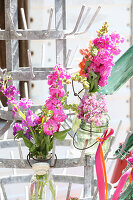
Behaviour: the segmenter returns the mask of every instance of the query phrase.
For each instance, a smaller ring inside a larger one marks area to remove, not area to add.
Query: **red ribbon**
[[[103,151],[102,148],[103,142],[109,138],[114,132],[114,130],[112,129],[107,129],[102,137],[97,138],[98,142],[99,140],[99,144],[96,154],[95,159],[95,163],[97,178],[99,193],[99,200],[105,200],[105,190],[106,192],[106,200],[107,200],[108,196],[107,185],[107,177],[105,164]]]

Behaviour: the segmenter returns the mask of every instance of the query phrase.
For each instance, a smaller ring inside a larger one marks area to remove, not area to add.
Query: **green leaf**
[[[72,128],[68,129],[67,129],[63,131],[56,132],[52,135],[57,139],[63,141],[65,138],[67,134],[71,129]]]
[[[33,144],[29,139],[24,136],[23,138],[25,145],[29,148],[31,148]]]
[[[24,135],[22,130],[20,131],[18,131],[14,138],[17,139],[22,138],[25,144],[28,148],[31,148],[33,144],[28,138],[27,139],[25,135]]]
[[[98,88],[98,83],[100,76],[100,74],[99,73],[95,73],[92,71],[90,71],[89,74],[89,81],[90,87],[89,92],[94,92],[98,91],[99,87]]]
[[[30,149],[29,149],[31,153],[34,153],[38,151],[39,150],[39,146],[37,144],[33,144]]]
[[[91,54],[92,56],[96,56],[98,52],[98,48],[95,46],[94,45],[91,49]]]
[[[91,62],[89,59],[88,61],[86,61],[84,70],[85,72],[86,73],[87,73],[87,69],[89,66]]]

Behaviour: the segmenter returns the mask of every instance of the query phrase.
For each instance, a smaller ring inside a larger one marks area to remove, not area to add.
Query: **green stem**
[[[42,196],[44,191],[43,190],[48,181],[47,182],[48,176],[46,173],[41,181],[40,179],[39,181],[41,185],[39,186],[41,187],[40,190],[40,194],[39,195],[41,200],[42,198]]]
[[[49,180],[49,187],[52,194],[54,200],[56,200],[56,192],[53,185],[52,180]]]
[[[32,134],[34,141],[37,142],[35,134],[31,126],[29,126],[29,128]]]

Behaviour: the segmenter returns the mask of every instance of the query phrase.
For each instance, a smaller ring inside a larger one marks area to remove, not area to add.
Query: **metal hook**
[[[45,59],[45,46],[43,41],[42,48],[42,55],[41,62],[41,66],[44,67]]]
[[[77,30],[80,23],[81,19],[82,18],[85,7],[84,4],[81,9],[80,13],[75,26],[72,32],[68,33],[65,34],[65,36],[71,35],[76,33]]]
[[[33,70],[33,68],[31,60],[31,52],[28,48],[27,52],[28,54],[28,59],[29,63],[30,71],[31,78],[34,79],[35,77]]]
[[[87,20],[87,17],[91,9],[89,6],[85,14],[84,13],[84,17],[83,17],[79,26],[78,31],[79,32],[81,28],[85,21],[86,18]]]
[[[71,66],[73,59],[74,59],[78,49],[79,49],[79,46],[77,46],[74,51],[72,57],[71,55],[72,58],[69,63],[70,67]]]
[[[22,36],[21,32],[20,34],[16,32],[12,18],[9,12],[10,11],[7,11],[7,15],[9,19],[11,26],[11,28],[15,36],[18,37]]]
[[[91,19],[88,25],[85,30],[81,32],[75,33],[75,35],[78,35],[86,33],[89,29],[93,23],[101,8],[101,6],[99,6]]]
[[[47,37],[49,36],[51,27],[52,20],[53,12],[53,8],[51,8],[50,11],[49,20],[48,24]]]
[[[23,23],[24,29],[25,30],[29,29],[27,28],[27,24],[25,15],[24,8],[20,8],[21,15]]]
[[[24,162],[22,149],[21,145],[21,141],[19,140],[17,140],[18,146],[19,151],[20,159],[24,168],[25,168],[25,163]]]
[[[67,68],[68,62],[70,58],[70,56],[72,52],[72,51],[73,50],[69,49],[67,54],[65,62],[65,66],[63,67]]]
[[[72,184],[73,183],[69,182],[67,193],[66,199],[68,200],[70,197],[71,190],[72,186]]]
[[[10,151],[10,156],[13,161],[14,159],[14,155],[13,151]],[[12,168],[13,172],[14,177],[17,173],[16,172],[16,166],[15,164],[15,168]]]
[[[15,121],[10,120],[8,121],[7,121],[5,125],[0,129],[0,136],[2,136],[10,127],[13,123]]]
[[[4,198],[4,200],[8,200],[7,196],[4,185],[1,180],[0,184]]]
[[[122,154],[127,143],[129,138],[132,134],[132,133],[133,132],[129,131],[124,143],[122,146],[120,153],[119,151],[120,155]]]

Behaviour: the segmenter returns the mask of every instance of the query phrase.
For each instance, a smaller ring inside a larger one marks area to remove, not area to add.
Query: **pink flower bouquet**
[[[67,94],[64,89],[64,85],[69,83],[70,75],[68,75],[64,69],[62,69],[60,65],[56,65],[51,73],[48,77],[49,92],[49,96],[44,105],[38,114],[32,112],[31,107],[33,103],[31,99],[23,98],[19,100],[16,100],[15,96],[20,94],[18,90],[12,85],[7,85],[11,78],[4,70],[3,72],[3,76],[0,81],[0,91],[6,96],[8,100],[8,104],[11,104],[13,116],[19,115],[21,117],[22,123],[15,123],[13,127],[13,134],[16,139],[22,138],[25,144],[29,149],[30,157],[35,157],[39,159],[45,159],[53,146],[53,139],[56,138],[60,140],[64,140],[69,129],[60,132],[60,128],[62,121],[68,117],[63,110],[63,105],[67,97]]]
[[[95,40],[90,41],[89,47],[86,49],[81,49],[80,52],[83,57],[83,58],[79,65],[80,69],[80,74],[81,76],[85,76],[88,80],[90,87],[89,91],[91,92],[95,92],[98,91],[98,86],[103,87],[108,84],[108,78],[111,72],[112,67],[114,64],[114,60],[113,62],[114,56],[114,55],[118,55],[121,51],[117,45],[124,42],[124,38],[122,37],[120,37],[120,35],[116,33],[107,34],[108,32],[107,28],[108,26],[106,21],[104,25],[98,32],[97,30],[97,38],[93,39]]]

